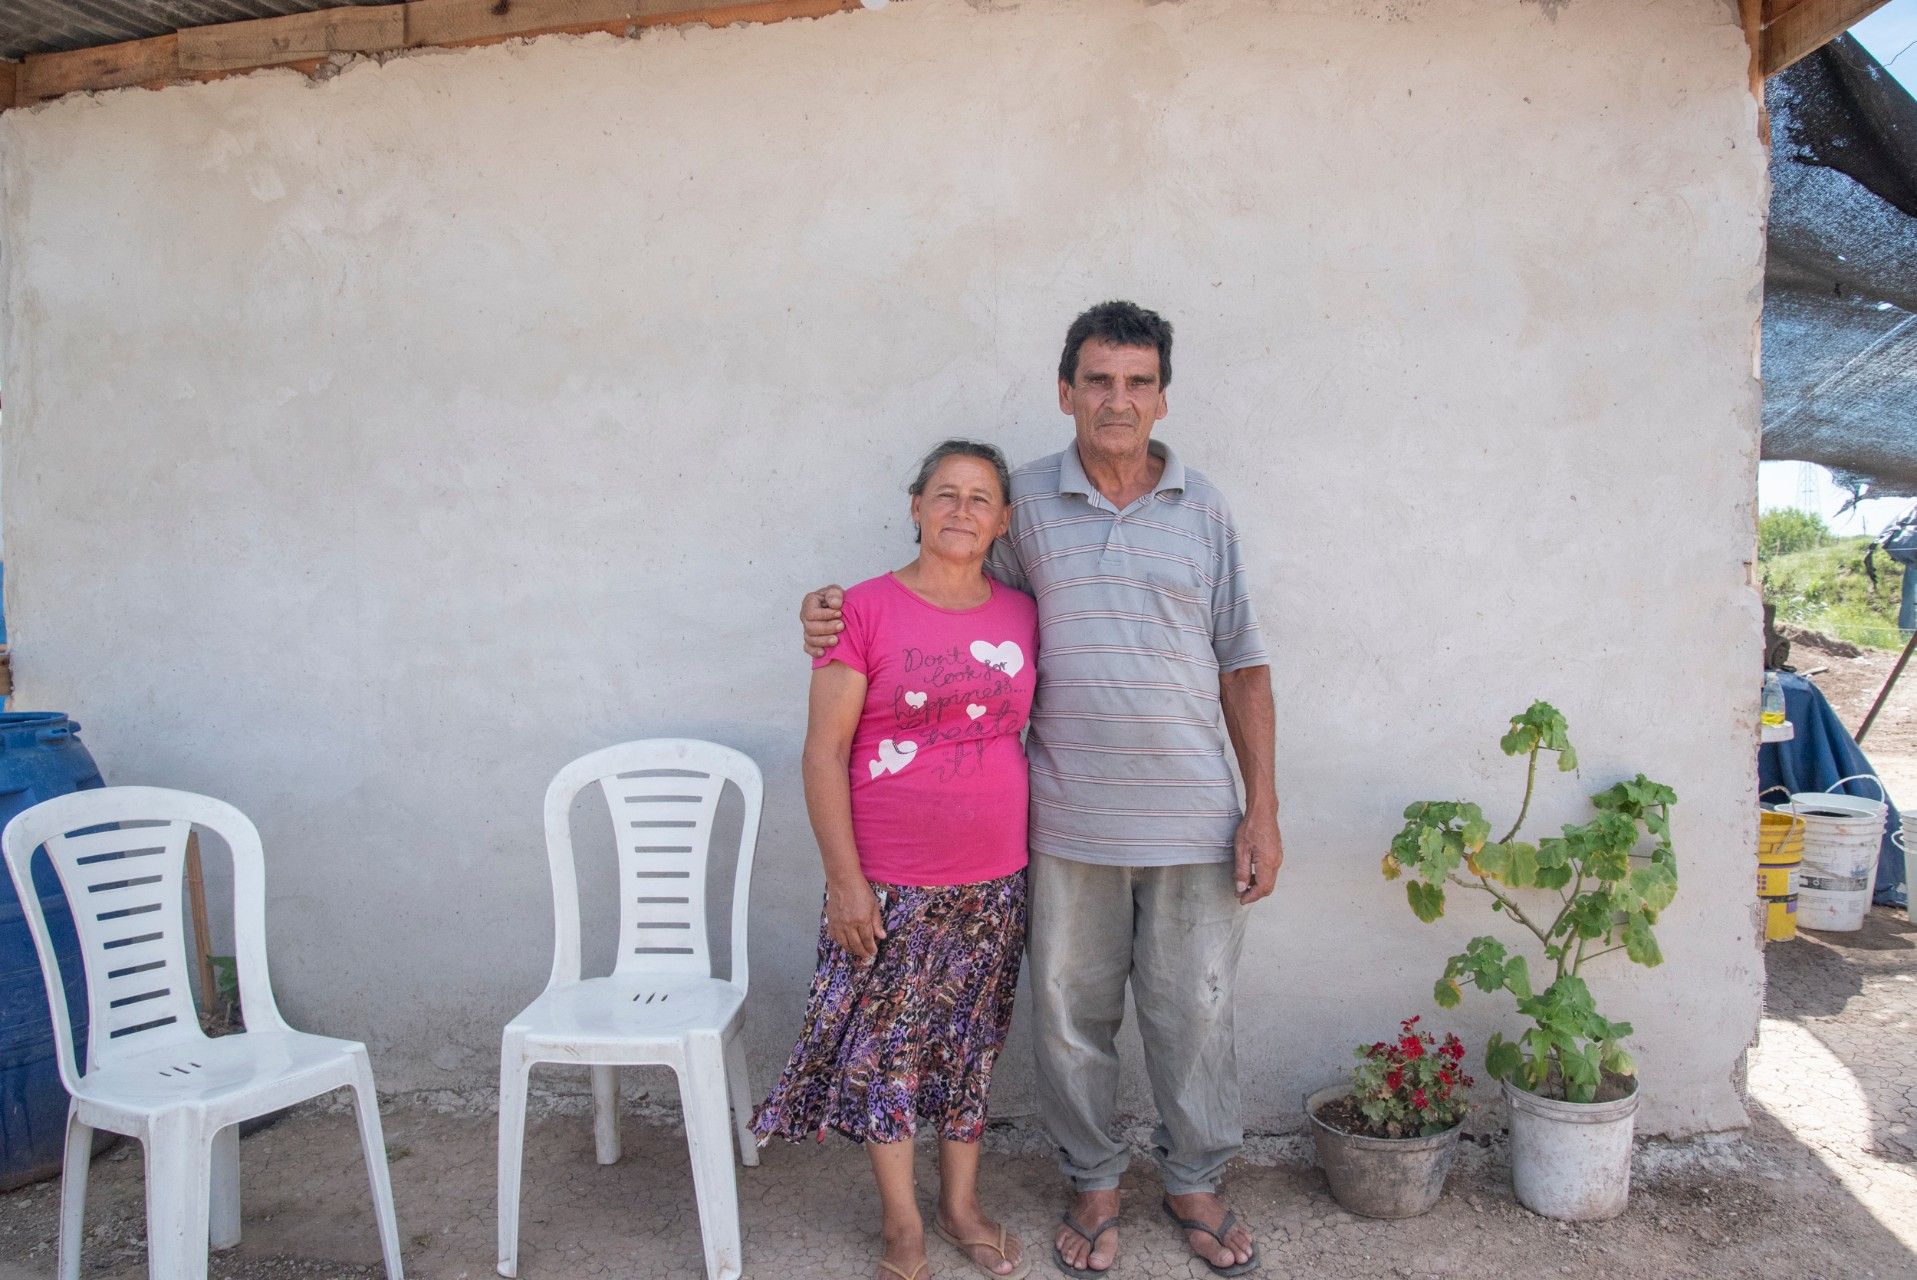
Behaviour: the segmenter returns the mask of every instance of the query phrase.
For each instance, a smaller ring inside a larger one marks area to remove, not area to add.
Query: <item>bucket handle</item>
[[[1798,814],[1792,808],[1784,807],[1769,812],[1782,816],[1786,816],[1790,819],[1784,840],[1788,840],[1806,830],[1808,825],[1804,817]]]
[[[1791,793],[1787,787],[1780,784],[1761,790],[1759,797],[1761,806],[1765,797],[1774,792],[1782,792],[1786,797],[1787,804]]]
[[[1841,778],[1826,789],[1826,793],[1836,792],[1838,788],[1850,782],[1861,780],[1869,780],[1876,784],[1880,792],[1880,798],[1883,802],[1888,803],[1888,794],[1880,779],[1874,773],[1862,773]]]

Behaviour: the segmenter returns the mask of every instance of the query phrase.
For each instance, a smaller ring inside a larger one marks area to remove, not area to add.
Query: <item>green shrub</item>
[[[1833,535],[1820,515],[1793,509],[1782,509],[1761,513],[1758,524],[1758,546],[1760,559],[1769,559],[1823,546],[1831,541]]]

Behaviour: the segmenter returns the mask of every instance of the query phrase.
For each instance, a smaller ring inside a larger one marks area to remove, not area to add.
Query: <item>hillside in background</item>
[[[1902,646],[1905,637],[1896,625],[1903,569],[1879,552],[1875,557],[1876,581],[1873,585],[1863,560],[1872,540],[1865,537],[1841,538],[1831,536],[1820,518],[1795,511],[1766,512],[1759,521],[1759,577],[1765,600],[1776,607],[1777,622],[1803,626],[1874,649],[1894,649]]]

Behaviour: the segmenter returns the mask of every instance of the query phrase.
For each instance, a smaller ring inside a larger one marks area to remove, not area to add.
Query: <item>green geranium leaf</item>
[[[1538,852],[1536,846],[1528,843],[1514,841],[1506,846],[1508,857],[1507,869],[1503,878],[1506,883],[1514,887],[1528,887],[1537,885],[1538,867]]]
[[[1654,862],[1652,864],[1635,868],[1630,876],[1630,885],[1633,895],[1652,916],[1669,906],[1677,891],[1677,879],[1675,871],[1670,865]]]
[[[1627,955],[1632,961],[1647,967],[1655,967],[1662,963],[1661,951],[1651,929],[1651,921],[1643,911],[1631,913],[1625,925],[1623,937]]]
[[[1509,1079],[1523,1062],[1522,1052],[1516,1044],[1504,1039],[1501,1034],[1493,1033],[1486,1044],[1485,1065],[1487,1073],[1494,1078],[1500,1080]]]
[[[1414,880],[1406,884],[1407,898],[1412,909],[1419,919],[1426,923],[1434,922],[1443,914],[1445,897],[1442,886]]]
[[[1475,849],[1484,844],[1489,835],[1490,825],[1476,805],[1466,805],[1462,814],[1462,823],[1460,834],[1466,849]]]
[[[1615,1040],[1604,1042],[1600,1062],[1603,1069],[1619,1075],[1636,1076],[1636,1065],[1634,1059]]]
[[[1493,841],[1484,845],[1478,849],[1472,857],[1470,867],[1473,873],[1494,879],[1501,879],[1507,870],[1509,861],[1508,846]]]
[[[1536,883],[1538,887],[1550,890],[1560,890],[1572,880],[1572,870],[1567,865],[1557,867],[1540,867],[1536,876]]]

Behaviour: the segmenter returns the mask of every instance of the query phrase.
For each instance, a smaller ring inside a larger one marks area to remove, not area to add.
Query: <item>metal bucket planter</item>
[[[1628,1096],[1608,1102],[1578,1103],[1548,1099],[1524,1091],[1505,1081],[1502,1087],[1510,1112],[1510,1147],[1514,1188],[1519,1202],[1535,1213],[1564,1221],[1601,1221],[1622,1213],[1628,1200],[1635,1113],[1640,1095],[1635,1080]]]
[[[1462,1122],[1441,1133],[1425,1137],[1377,1138],[1346,1133],[1323,1123],[1316,1114],[1320,1106],[1350,1092],[1347,1086],[1326,1087],[1308,1095],[1304,1103],[1319,1163],[1339,1204],[1352,1213],[1378,1219],[1408,1218],[1428,1212],[1437,1202],[1454,1159]]]

